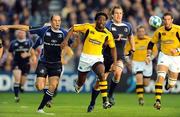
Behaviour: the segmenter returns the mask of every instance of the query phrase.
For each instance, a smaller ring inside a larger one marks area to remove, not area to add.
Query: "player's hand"
[[[1,25],[3,26],[0,26],[0,31],[8,31],[9,28],[5,25]]]
[[[27,52],[23,52],[22,54],[21,52],[21,57],[24,58],[26,58],[30,56],[31,55]]]
[[[60,45],[61,49],[63,49],[66,45],[67,47],[68,43],[65,39]]]
[[[174,55],[180,52],[180,48],[174,48],[176,49],[171,49],[170,51],[172,55]]]
[[[118,36],[119,37],[115,39],[116,41],[120,41],[122,36],[120,33]]]
[[[147,65],[150,64],[151,60],[150,54],[149,56],[148,54],[145,60],[145,62]]]
[[[113,63],[111,67],[111,71],[116,71],[117,67],[117,63]]]

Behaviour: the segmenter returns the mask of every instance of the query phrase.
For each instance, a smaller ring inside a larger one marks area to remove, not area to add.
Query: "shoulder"
[[[69,31],[63,28],[58,29],[64,33],[67,33]]]
[[[164,26],[162,26],[158,28],[155,30],[155,33],[160,33],[158,32],[164,31]]]
[[[19,42],[15,39],[11,41],[10,44],[15,44],[13,43]]]
[[[108,36],[112,36],[112,34],[106,27],[104,30],[105,32]]]
[[[123,21],[122,20],[122,24],[126,25],[127,27],[132,28],[132,26],[129,22]]]
[[[108,22],[107,20],[106,27],[109,28],[110,28],[113,23],[112,19],[111,21],[110,19]]]
[[[172,27],[178,30],[180,30],[180,26],[175,24],[171,25],[174,26]]]

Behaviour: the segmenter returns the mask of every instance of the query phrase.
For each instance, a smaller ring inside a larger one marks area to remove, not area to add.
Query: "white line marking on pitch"
[[[27,106],[20,106],[20,108],[30,108]]]

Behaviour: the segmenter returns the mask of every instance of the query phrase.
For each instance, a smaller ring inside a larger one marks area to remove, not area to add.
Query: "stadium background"
[[[103,10],[109,14],[110,8],[115,5],[118,4],[122,6],[124,10],[124,20],[129,21],[132,25],[134,33],[136,32],[136,27],[140,24],[144,24],[149,35],[152,35],[154,29],[149,26],[148,22],[148,18],[152,15],[157,15],[162,17],[163,13],[167,11],[173,12],[174,18],[174,23],[180,24],[180,6],[177,4],[180,4],[180,0],[0,0],[0,25],[7,24],[25,24],[34,26],[41,25],[49,21],[50,16],[55,13],[61,14],[62,18],[62,27],[69,28],[72,24],[89,22],[93,22],[93,18],[97,10],[98,11]],[[2,58],[0,61],[0,92],[12,91],[12,87],[11,58],[7,58],[7,54],[9,46],[11,40],[15,39],[14,35],[14,31],[10,30],[9,32],[0,32],[0,38],[2,38],[4,47],[4,53]],[[77,75],[77,65],[80,53],[80,47],[76,48],[78,49],[74,49],[75,55],[68,65],[65,66],[65,72],[62,78],[59,86],[57,91],[68,92],[74,92],[73,82]],[[117,89],[118,92],[133,92],[135,88],[135,80],[133,76],[126,71],[129,71],[125,68],[123,77]],[[33,74],[28,75],[28,82],[26,83],[25,90],[32,92],[36,91],[35,86],[34,88],[35,76],[34,71],[37,65],[31,64],[31,73]],[[92,72],[89,76],[87,81],[82,91],[85,92],[89,92],[94,81],[95,77]],[[147,92],[154,92],[154,80],[151,80],[150,85],[146,89]],[[180,81],[178,81],[176,87],[170,92],[176,93],[180,93]],[[37,37],[34,35],[28,35],[28,38],[32,38],[34,42]],[[155,79],[155,73],[152,78]]]

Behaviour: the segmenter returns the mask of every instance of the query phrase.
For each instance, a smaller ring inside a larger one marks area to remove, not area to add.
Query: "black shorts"
[[[16,62],[15,63],[14,61],[13,66],[12,68],[14,69],[12,70],[17,69],[21,70],[22,74],[22,75],[26,75],[29,74],[30,70],[30,64],[28,63],[24,63],[24,64]]]
[[[105,72],[109,72],[110,69],[112,64],[113,64],[113,60],[108,58],[109,57],[104,57],[104,62],[105,68]]]
[[[46,79],[47,75],[49,77],[53,76],[57,76],[60,77],[62,70],[62,64],[60,63],[50,63],[39,61],[38,64],[36,71],[37,77],[45,77]]]

